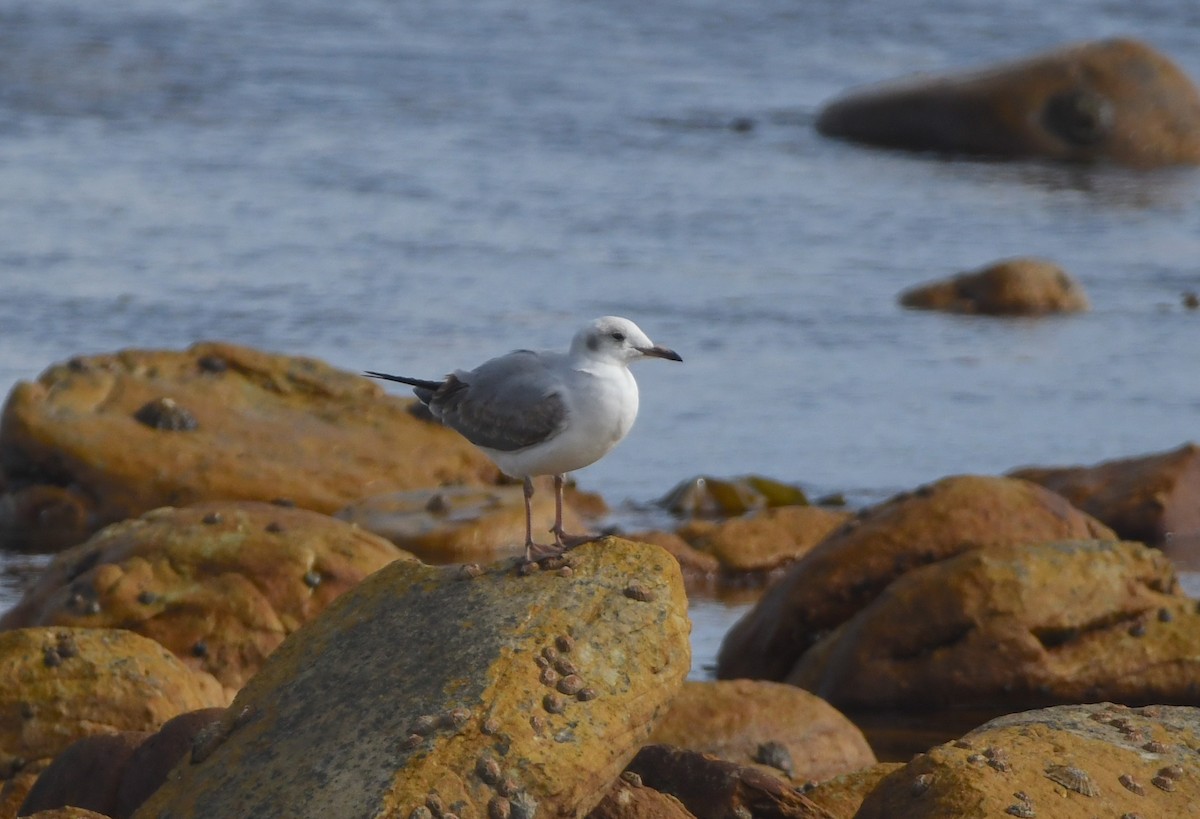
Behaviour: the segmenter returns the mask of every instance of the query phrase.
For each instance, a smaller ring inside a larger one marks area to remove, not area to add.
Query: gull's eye
[[[625,334],[619,331],[615,331],[610,333],[610,337],[614,340],[618,342],[624,342],[626,338]]]

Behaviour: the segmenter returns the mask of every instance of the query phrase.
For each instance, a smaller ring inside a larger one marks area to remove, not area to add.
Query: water
[[[349,370],[375,369],[431,376],[518,346],[563,346],[582,320],[605,313],[627,314],[687,362],[640,366],[644,410],[629,441],[577,479],[613,502],[650,500],[690,475],[759,473],[867,501],[955,472],[998,473],[1023,464],[1084,463],[1174,447],[1196,435],[1200,388],[1195,366],[1200,317],[1179,307],[1182,291],[1200,289],[1200,173],[1186,168],[1151,172],[944,160],[864,149],[823,139],[810,127],[822,103],[849,87],[909,73],[972,66],[1086,38],[1128,34],[1150,41],[1200,78],[1200,6],[1186,2],[838,2],[447,2],[200,0],[98,4],[72,0],[5,0],[0,14],[0,390],[72,355],[132,347],[177,347],[212,338],[322,358]],[[1036,321],[999,321],[901,311],[895,296],[910,285],[1016,254],[1046,255],[1080,278],[1096,309],[1084,316]],[[716,615],[697,638],[712,645],[729,619]]]

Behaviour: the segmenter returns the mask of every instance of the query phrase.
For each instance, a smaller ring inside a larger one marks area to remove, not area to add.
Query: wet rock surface
[[[1080,284],[1055,263],[1033,258],[1013,258],[994,263],[978,270],[959,274],[947,280],[933,282],[912,288],[901,295],[900,302],[905,307],[957,313],[1004,316],[1029,316],[1056,313],[1082,312],[1089,310],[1089,302]]]
[[[957,707],[995,706],[1005,711],[1052,703],[1107,700],[1132,703],[1193,702],[1200,693],[1200,619],[1194,601],[1181,594],[1173,565],[1160,552],[1135,543],[1089,541],[1006,547],[970,552],[907,573],[856,614],[810,648],[793,669],[787,680],[821,695],[838,707],[935,707],[951,702]]]
[[[104,529],[83,544],[60,554],[18,605],[0,618],[0,628],[47,625],[123,628],[151,638],[170,649],[187,665],[211,673],[233,694],[261,665],[266,656],[286,637],[370,573],[396,559],[414,559],[385,540],[346,523],[306,510],[252,502],[213,502],[182,508],[163,508]]]
[[[875,757],[860,731],[832,706],[807,691],[794,686],[761,681],[686,682],[652,735],[650,742],[710,754],[740,765],[764,764],[797,781],[822,780],[875,764]]]
[[[37,777],[55,756],[81,737],[129,731],[151,731],[181,712],[225,704],[225,695],[213,677],[187,669],[175,656],[153,641],[126,631],[111,629],[33,628],[0,632],[0,705],[0,780],[7,780],[0,803],[13,816]]]
[[[581,547],[532,571],[518,571],[516,560],[492,565],[477,573],[396,561],[336,601],[320,618],[287,639],[235,699],[222,731],[178,769],[136,815],[150,817],[259,815],[408,817],[424,810],[488,816],[583,815],[601,800],[680,686],[689,667],[688,624],[681,577],[672,558],[656,547],[608,538]]]
[[[916,568],[971,550],[1066,539],[1117,539],[1107,527],[1072,506],[1060,496],[1032,483],[1013,479],[956,475],[898,496],[858,514],[791,566],[724,638],[718,658],[717,676],[722,679],[745,678],[785,680],[805,653],[825,635],[867,605],[895,579]]]
[[[440,564],[456,562],[489,562],[498,558],[524,554],[525,522],[523,488],[515,485],[484,487],[449,487],[419,490],[366,498],[339,511],[335,517],[356,524],[387,539],[426,562]],[[543,532],[554,521],[555,505],[552,481],[539,478],[532,502],[534,537],[538,542],[550,542],[550,537]],[[574,534],[584,534],[589,530],[576,511],[564,505],[564,530]]]
[[[1022,60],[966,72],[913,78],[852,92],[828,104],[818,116],[817,127],[822,134],[885,147],[1008,158],[1037,157],[1076,162],[1104,160],[1136,167],[1200,163],[1200,95],[1191,80],[1168,58],[1142,42],[1129,39],[1113,39],[1066,46]]]
[[[7,493],[0,501],[0,548],[55,550],[78,543],[100,527],[157,508],[221,499],[269,501],[283,497],[300,507],[330,514],[362,496],[451,483],[493,483],[499,473],[481,453],[452,431],[413,416],[411,402],[390,396],[368,380],[311,359],[276,355],[226,343],[201,343],[182,351],[131,350],[76,359],[48,368],[36,381],[19,383],[9,395],[0,422],[0,463],[7,477]]]
[[[1013,471],[1010,475],[1040,484],[1064,496],[1074,505],[1110,526],[1119,536],[1153,545],[1165,545],[1169,535],[1200,532],[1200,446],[1190,442],[1175,450],[1077,467],[1027,467]]]
[[[1200,800],[1200,772],[1195,751],[1200,745],[1200,709],[1175,706],[1126,707],[1109,704],[1063,706],[1005,716],[984,725],[953,742],[936,747],[885,778],[864,801],[856,819],[959,817],[966,819],[1009,816],[1093,819],[1098,816],[1170,819],[1192,815]]]

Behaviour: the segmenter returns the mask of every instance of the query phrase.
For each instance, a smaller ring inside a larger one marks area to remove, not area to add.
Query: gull
[[[564,475],[598,461],[626,436],[635,421],[639,405],[638,388],[628,365],[646,357],[683,361],[675,351],[654,344],[636,324],[622,317],[606,316],[591,321],[576,333],[567,352],[519,350],[488,360],[471,371],[457,370],[438,381],[367,371],[364,375],[411,385],[416,396],[441,423],[457,431],[489,457],[508,476],[523,479],[526,529],[525,560],[553,555],[588,539],[565,534],[562,525]],[[553,547],[534,544],[532,533],[533,476],[553,475],[556,499]]]

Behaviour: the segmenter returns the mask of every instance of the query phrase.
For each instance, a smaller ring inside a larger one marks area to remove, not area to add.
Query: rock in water
[[[689,624],[681,575],[674,559],[657,547],[609,538],[570,551],[565,566],[520,574],[511,560],[479,571],[396,562],[375,573],[282,644],[236,698],[222,735],[200,748],[135,815],[142,818],[259,816],[404,818],[449,813],[462,817],[582,816],[596,804],[638,749],[683,681],[689,667]]]

